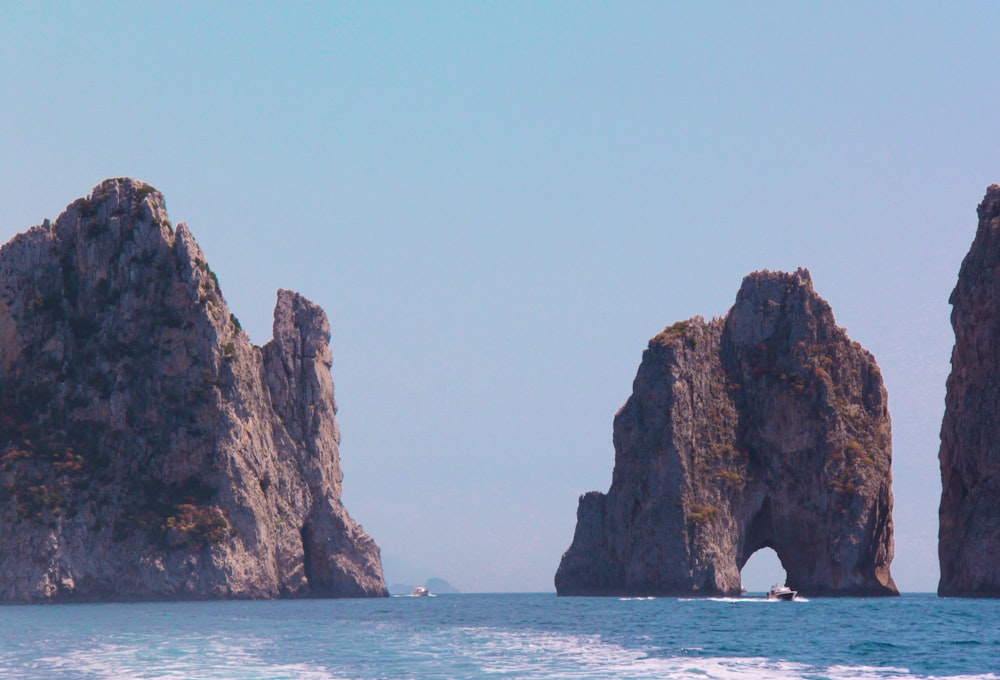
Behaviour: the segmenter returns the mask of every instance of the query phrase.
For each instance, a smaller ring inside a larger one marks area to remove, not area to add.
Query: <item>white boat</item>
[[[428,588],[421,586],[416,587],[411,596],[416,597],[425,597],[430,596],[430,592]]]
[[[770,589],[767,595],[768,600],[792,601],[797,595],[797,591],[792,590],[784,585],[779,585],[775,584]]]

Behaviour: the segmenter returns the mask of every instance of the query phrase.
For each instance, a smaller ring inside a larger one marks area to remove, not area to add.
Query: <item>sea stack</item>
[[[706,322],[700,317],[673,324],[650,340],[634,381],[632,395],[614,418],[615,467],[609,493],[590,492],[580,497],[575,535],[554,580],[559,595],[737,595],[741,589],[740,570],[755,551],[768,546],[776,552],[787,574],[787,585],[805,595],[898,595],[889,567],[893,554],[891,471],[891,430],[886,391],[875,358],[836,325],[830,306],[814,290],[809,272],[801,268],[793,274],[762,271],[747,276],[727,317]]]
[[[171,225],[160,192],[133,179],[106,180],[59,216],[12,238],[0,251],[0,545],[0,601],[10,603],[176,599],[386,596],[378,546],[343,509],[329,323],[323,310],[295,292],[278,290],[271,342],[256,348],[228,309],[216,277],[185,224]]]
[[[952,306],[951,321],[955,336],[948,381],[939,455],[942,479],[942,493],[939,514],[939,553],[940,567],[939,596],[1000,597],[1000,421],[1000,185],[991,185],[978,209],[978,229],[972,245],[961,266],[957,284],[949,300]]]

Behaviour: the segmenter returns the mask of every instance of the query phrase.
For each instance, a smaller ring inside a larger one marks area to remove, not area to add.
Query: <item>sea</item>
[[[313,600],[0,606],[0,678],[163,678],[292,679],[635,678],[790,678],[825,679],[1000,678],[1000,600],[941,599],[929,594],[906,594],[897,598],[808,598],[790,602],[767,601],[762,593],[739,598],[559,598],[552,594],[470,594],[359,600]]]

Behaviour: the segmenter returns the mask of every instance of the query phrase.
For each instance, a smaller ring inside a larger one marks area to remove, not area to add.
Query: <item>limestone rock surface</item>
[[[1000,287],[1000,185],[991,185],[978,209],[979,224],[974,241],[961,266],[957,284],[950,298],[955,342],[951,358],[952,368],[947,383],[945,415],[942,424],[939,456],[942,479],[942,493],[939,511],[939,556],[941,572],[938,591],[943,596],[1000,597]]]
[[[59,216],[13,238],[0,251],[0,546],[0,602],[363,596],[386,596],[378,546],[350,517],[340,501],[341,478],[327,317],[320,308],[292,291],[278,290],[272,340],[263,347],[254,346],[226,305],[216,277],[185,224],[170,224],[161,194],[141,181],[118,179],[105,181]]]
[[[779,555],[790,587],[808,595],[898,595],[889,570],[892,555],[891,430],[886,393],[875,359],[836,325],[830,306],[815,293],[808,271],[801,269],[794,273],[758,272],[747,276],[727,317],[706,322],[700,317],[673,324],[649,341],[633,384],[633,393],[614,418],[615,467],[609,493],[590,492],[580,497],[574,541],[562,559],[554,581],[559,595],[736,595],[741,589],[740,571],[753,553],[768,546]]]

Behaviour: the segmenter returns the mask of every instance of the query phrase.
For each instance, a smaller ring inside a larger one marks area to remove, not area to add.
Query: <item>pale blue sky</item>
[[[561,554],[571,543],[578,494],[611,484],[611,418],[626,399],[647,339],[677,319],[725,314],[745,273],[806,266],[841,324],[879,359],[889,392],[894,429],[896,556],[891,571],[903,590],[934,590],[937,580],[938,432],[952,340],[947,299],[976,227],[975,209],[988,184],[1000,181],[1000,40],[1000,6],[993,3],[396,3],[0,2],[0,242],[58,212],[107,176],[136,176],[164,192],[173,222],[187,221],[218,275],[230,306],[258,345],[268,341],[275,289],[294,288],[325,307],[331,321],[347,507],[381,545],[390,583],[439,576],[468,591],[549,590]],[[763,572],[750,587],[778,578]]]

